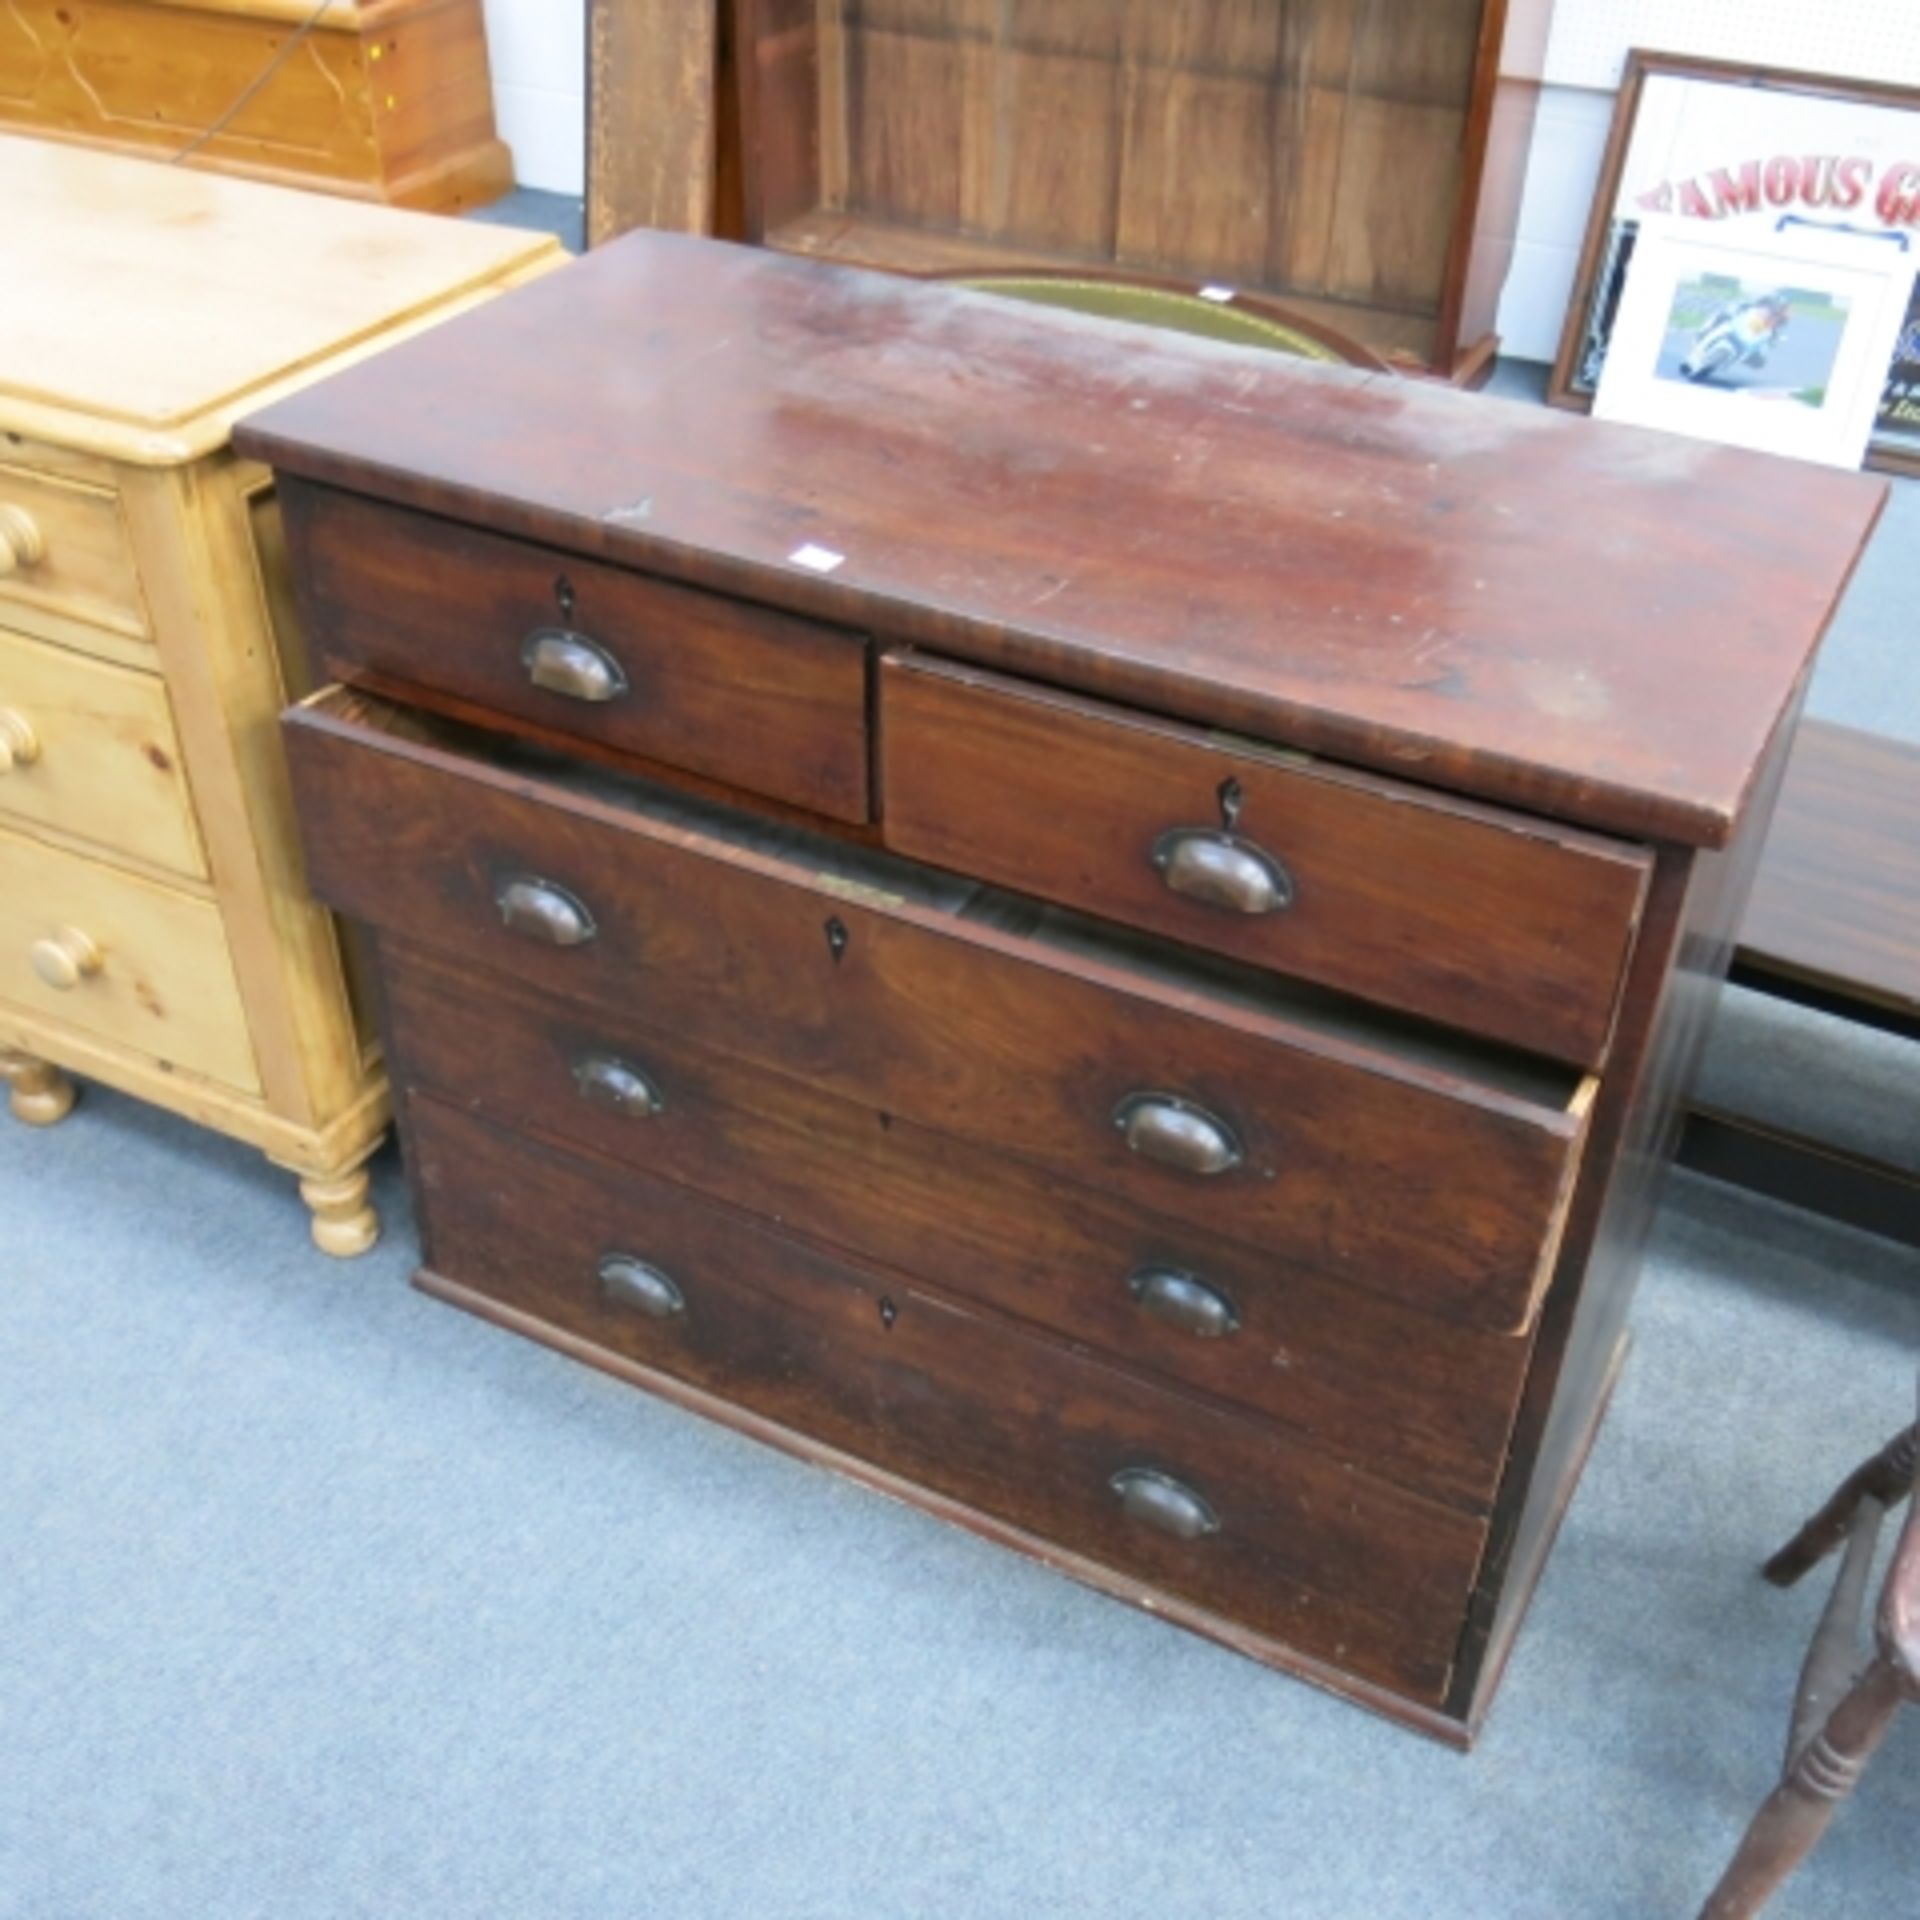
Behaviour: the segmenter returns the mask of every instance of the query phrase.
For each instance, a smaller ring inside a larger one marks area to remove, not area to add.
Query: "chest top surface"
[[[241,443],[287,470],[934,646],[957,656],[1614,831],[1716,846],[1730,838],[1761,760],[1885,496],[1880,482],[1394,378],[1029,307],[986,295],[676,236],[641,233],[273,406],[242,429]],[[843,557],[824,574],[806,566],[807,548]]]
[[[130,459],[190,454],[225,437],[224,420],[253,396],[316,363],[558,251],[552,238],[351,202],[71,145],[0,136],[0,196],[9,211],[4,267],[0,269],[0,428],[62,437],[64,431]],[[223,424],[196,432],[213,415]]]

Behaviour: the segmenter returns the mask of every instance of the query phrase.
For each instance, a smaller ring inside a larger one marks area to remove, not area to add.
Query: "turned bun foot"
[[[0,1074],[11,1083],[10,1110],[17,1120],[32,1126],[50,1126],[65,1118],[75,1104],[76,1090],[73,1081],[55,1065],[29,1056],[14,1054],[0,1060]]]
[[[351,1258],[370,1250],[379,1239],[379,1219],[368,1198],[370,1181],[364,1168],[328,1178],[302,1178],[299,1193],[312,1214],[311,1228],[313,1241],[322,1252],[337,1258]]]

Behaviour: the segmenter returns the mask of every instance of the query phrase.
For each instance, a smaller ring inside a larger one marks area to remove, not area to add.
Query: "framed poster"
[[[1589,407],[1599,385],[1643,222],[1655,215],[1713,224],[1716,229],[1757,239],[1783,222],[1863,234],[1904,234],[1920,252],[1920,90],[1635,50],[1629,58],[1548,396],[1560,405]],[[1867,464],[1920,473],[1920,303],[1914,303],[1892,351],[1876,410]]]
[[[1789,218],[1774,232],[1758,234],[1666,213],[1643,218],[1599,379],[1594,414],[1712,441],[1848,468],[1858,467],[1876,422],[1888,368],[1912,298],[1916,266],[1905,237],[1838,233]]]

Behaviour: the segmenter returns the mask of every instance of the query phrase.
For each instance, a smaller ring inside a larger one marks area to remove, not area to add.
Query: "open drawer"
[[[315,890],[338,909],[452,955],[660,1026],[927,1128],[1024,1160],[1148,1211],[1496,1330],[1523,1328],[1544,1284],[1581,1149],[1592,1082],[1575,1071],[1491,1046],[861,848],[335,690],[311,699],[288,718],[289,749]]]

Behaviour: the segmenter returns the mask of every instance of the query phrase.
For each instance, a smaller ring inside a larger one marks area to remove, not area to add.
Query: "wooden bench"
[[[1920,745],[1819,721],[1808,721],[1800,731],[1735,954],[1731,979],[1740,985],[1920,1042]],[[1920,1173],[1713,1106],[1710,1093],[1696,1100],[1681,1155],[1685,1165],[1883,1234],[1920,1245]],[[1914,1129],[1920,1137],[1920,1084],[1915,1081]]]

